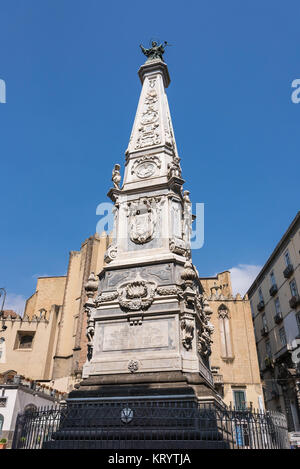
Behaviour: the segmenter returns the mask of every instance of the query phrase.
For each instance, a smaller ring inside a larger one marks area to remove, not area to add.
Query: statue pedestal
[[[125,376],[115,375],[90,378],[83,381],[78,389],[71,392],[57,432],[52,436],[53,440],[45,444],[44,448],[117,449],[170,449],[215,448],[224,449],[230,446],[224,437],[218,412],[222,410],[222,402],[210,385],[202,378],[178,372],[167,373],[142,373],[138,376],[133,374]]]

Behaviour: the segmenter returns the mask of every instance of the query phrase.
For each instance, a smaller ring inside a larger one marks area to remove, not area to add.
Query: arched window
[[[228,308],[222,303],[218,309],[219,326],[221,343],[221,357],[224,359],[228,359],[233,358],[233,354],[231,337],[230,326],[230,320]]]

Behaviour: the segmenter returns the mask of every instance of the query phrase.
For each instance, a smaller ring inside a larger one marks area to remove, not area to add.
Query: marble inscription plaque
[[[111,351],[132,350],[143,349],[162,348],[167,348],[169,343],[168,324],[168,320],[150,320],[142,322],[142,325],[132,326],[128,323],[104,325],[103,346],[103,351]]]

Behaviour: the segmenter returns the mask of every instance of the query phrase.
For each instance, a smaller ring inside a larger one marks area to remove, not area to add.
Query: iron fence
[[[250,410],[241,411],[221,408],[213,404],[201,405],[194,402],[132,401],[75,403],[70,401],[50,408],[45,407],[18,415],[15,430],[12,449],[56,449],[70,448],[75,449],[90,448],[123,449],[177,449],[200,448],[250,449],[280,449],[289,448],[287,425],[285,416],[277,412],[257,412]]]

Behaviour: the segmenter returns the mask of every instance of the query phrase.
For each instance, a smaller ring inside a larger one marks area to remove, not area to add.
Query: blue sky
[[[298,1],[254,0],[246,2],[229,0],[142,2],[137,1],[63,0],[0,0],[0,78],[6,81],[7,103],[0,105],[1,184],[0,287],[5,286],[9,295],[7,306],[15,305],[33,293],[38,275],[60,275],[66,272],[69,250],[79,250],[82,241],[95,232],[97,221],[96,206],[107,199],[113,164],[119,162],[124,168],[124,158],[140,92],[137,70],[144,60],[139,48],[140,42],[147,46],[152,37],[172,43],[165,55],[172,81],[167,91],[185,181],[193,202],[205,202],[205,245],[193,253],[193,259],[201,275],[213,275],[217,272],[242,265],[245,272],[263,264],[299,209],[299,138],[300,106],[291,102],[292,80],[300,78],[299,25],[300,5]]]

